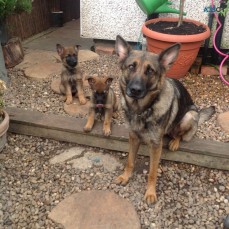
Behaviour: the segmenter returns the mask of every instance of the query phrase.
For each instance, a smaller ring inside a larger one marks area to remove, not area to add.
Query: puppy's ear
[[[96,81],[95,80],[93,76],[88,76],[87,78],[88,82],[91,87],[92,88]]]
[[[64,47],[62,45],[58,44],[56,44],[56,49],[59,56],[61,56],[62,55],[64,51]]]
[[[82,46],[80,45],[75,45],[74,48],[76,52],[78,52],[80,47]]]
[[[125,60],[128,56],[131,50],[131,48],[129,44],[119,35],[117,35],[116,40],[115,47],[115,51],[116,53],[119,57],[119,61],[121,62],[125,61]]]
[[[158,58],[160,64],[166,69],[164,70],[168,70],[171,66],[176,60],[181,46],[180,43],[176,43],[176,44],[169,47],[162,51],[159,56],[159,60]]]

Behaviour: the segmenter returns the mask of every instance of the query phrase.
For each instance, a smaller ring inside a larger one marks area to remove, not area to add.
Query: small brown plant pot
[[[204,40],[210,36],[210,30],[208,26],[200,22],[194,20],[186,19],[184,21],[193,23],[197,25],[201,25],[206,28],[206,31],[202,33],[193,35],[172,35],[153,31],[149,29],[146,25],[160,21],[171,21],[175,22],[179,20],[176,18],[158,18],[146,21],[142,28],[142,33],[146,36],[147,46],[147,50],[158,54],[164,49],[178,42],[181,43],[181,48],[177,59],[170,69],[167,73],[167,77],[178,79],[184,77],[197,57],[198,52]]]
[[[9,127],[9,116],[7,112],[5,111],[3,111],[3,119],[1,123],[0,124],[0,152],[2,151],[7,141],[7,131]]]

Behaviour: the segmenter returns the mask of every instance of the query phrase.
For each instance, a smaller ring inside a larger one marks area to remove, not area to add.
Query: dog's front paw
[[[67,98],[65,102],[67,105],[73,104],[71,103],[73,102],[72,98]]]
[[[118,184],[125,185],[128,183],[129,178],[128,177],[124,175],[121,175],[117,177],[114,181],[114,183]]]
[[[172,139],[169,143],[169,150],[172,151],[177,151],[179,147],[180,140],[178,139]]]
[[[153,189],[147,189],[146,193],[145,194],[144,199],[147,203],[149,205],[156,202],[157,200],[156,191]]]
[[[108,128],[103,128],[103,132],[105,136],[109,136],[111,134],[111,130]]]
[[[85,105],[87,103],[87,99],[85,98],[80,98],[79,101],[81,105]]]
[[[92,127],[86,126],[83,128],[84,132],[90,132],[92,129]]]

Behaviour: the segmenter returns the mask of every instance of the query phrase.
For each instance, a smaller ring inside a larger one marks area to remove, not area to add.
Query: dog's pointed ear
[[[115,51],[116,53],[119,57],[119,61],[122,62],[127,58],[131,50],[131,48],[129,44],[119,35],[117,35],[115,45]]]
[[[75,45],[74,47],[76,52],[78,52],[80,47],[82,46],[80,45]]]
[[[88,76],[86,79],[91,87],[93,87],[94,83],[95,85],[95,80],[93,76]]]
[[[56,49],[59,56],[61,56],[62,55],[64,51],[64,47],[62,45],[58,44],[56,44]]]
[[[167,70],[171,67],[171,66],[176,60],[181,46],[180,43],[177,43],[169,47],[162,51],[159,55],[159,61],[162,66]]]

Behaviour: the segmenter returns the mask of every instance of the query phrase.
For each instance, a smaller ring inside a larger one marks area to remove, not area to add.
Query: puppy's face
[[[106,102],[107,95],[111,84],[113,79],[113,78],[108,76],[102,77],[98,77],[97,75],[93,75],[88,77],[88,82],[93,92],[93,94],[95,102],[98,106],[98,107],[104,105]]]
[[[115,46],[115,50],[119,58],[120,63],[123,74],[120,80],[121,85],[122,93],[124,93],[129,97],[135,99],[139,99],[144,98],[149,91],[154,91],[159,89],[160,85],[162,85],[164,81],[164,77],[166,72],[170,67],[176,59],[180,48],[180,44],[176,44],[170,47],[165,50],[159,55],[148,52],[138,51],[132,50],[128,44],[121,36],[117,36]]]
[[[79,45],[76,45],[72,47],[63,47],[62,45],[58,44],[56,46],[57,52],[59,55],[64,65],[68,67],[73,68],[78,64],[78,57]]]

